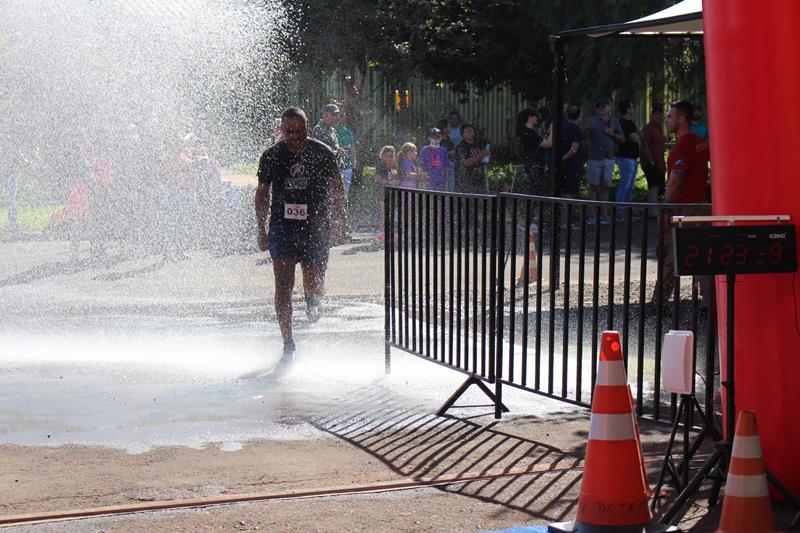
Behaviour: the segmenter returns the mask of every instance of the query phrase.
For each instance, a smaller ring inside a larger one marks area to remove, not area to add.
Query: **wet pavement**
[[[383,333],[384,325],[382,251],[361,252],[363,246],[338,247],[332,251],[324,316],[316,325],[307,322],[298,281],[294,315],[297,360],[287,367],[280,363],[281,342],[271,302],[271,268],[259,253],[217,258],[196,251],[188,262],[167,265],[152,257],[122,257],[94,264],[84,259],[70,261],[63,243],[30,243],[5,244],[11,255],[0,284],[0,384],[0,444],[49,445],[79,444],[109,446],[137,452],[168,445],[201,447],[211,442],[232,451],[251,440],[313,438],[321,434],[307,421],[337,413],[336,399],[351,390],[385,386],[435,410],[463,380],[463,375],[395,351],[391,375],[385,373]],[[519,393],[519,400],[534,412],[543,410],[542,403]],[[485,404],[486,400],[476,393],[474,401]],[[484,405],[479,412],[492,412]]]
[[[0,398],[0,442],[23,445],[91,444],[121,447],[134,452],[162,445],[200,446],[211,441],[233,450],[252,438],[291,439],[311,437],[314,430],[299,421],[310,416],[319,402],[342,389],[383,379],[382,307],[375,304],[352,302],[328,306],[326,316],[310,330],[296,311],[298,353],[296,362],[277,374],[281,345],[270,309],[263,307],[226,309],[207,316],[136,315],[119,313],[73,316],[28,316],[5,322],[0,331],[0,385],[5,393]]]
[[[172,445],[200,447],[212,442],[227,450],[236,450],[248,441],[260,439],[285,440],[316,438],[322,434],[308,422],[337,412],[335,398],[346,396],[348,391],[378,387],[408,395],[435,408],[460,383],[462,375],[400,353],[394,353],[392,374],[385,374],[383,332],[383,306],[376,303],[350,300],[328,301],[323,318],[317,324],[307,324],[302,301],[295,304],[297,357],[289,366],[280,359],[281,343],[271,306],[218,306],[168,315],[155,309],[149,313],[116,311],[70,313],[22,314],[4,322],[0,330],[0,386],[6,393],[0,397],[0,443],[22,445],[59,445],[72,444],[110,446],[136,453],[155,447]],[[540,413],[543,406],[520,395],[521,400]],[[490,407],[475,408],[488,414]]]

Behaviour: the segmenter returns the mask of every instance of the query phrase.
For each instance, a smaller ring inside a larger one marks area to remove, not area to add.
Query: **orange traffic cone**
[[[549,525],[547,530],[555,532],[648,532],[677,531],[674,527],[666,526],[653,522],[648,503],[650,491],[643,468],[643,459],[635,428],[631,398],[623,361],[619,333],[614,331],[607,331],[602,333],[599,363],[593,401],[588,443],[585,458],[576,521]]]
[[[527,270],[529,283],[533,282],[537,279],[538,273],[538,260],[535,243],[536,237],[538,230],[535,224],[531,224],[528,233],[529,250],[527,264]],[[517,286],[524,283],[524,277],[526,269],[526,265],[524,261],[520,268],[519,275],[516,281]]]
[[[755,418],[755,413],[751,411],[740,411],[736,427],[731,456],[731,460],[725,484],[725,492],[720,523],[717,533],[756,532],[769,533],[775,531],[765,469],[763,463],[760,440]]]

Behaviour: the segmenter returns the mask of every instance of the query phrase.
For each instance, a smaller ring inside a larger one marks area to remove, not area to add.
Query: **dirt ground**
[[[306,490],[340,489],[345,494],[307,498],[291,498],[57,522],[9,528],[13,531],[95,531],[202,530],[211,529],[285,531],[478,531],[571,519],[574,513],[581,471],[579,467],[588,420],[585,414],[554,415],[552,420],[516,416],[496,423],[490,415],[471,420],[436,416],[403,407],[399,398],[390,405],[366,414],[316,421],[323,436],[309,441],[253,442],[232,453],[211,445],[201,448],[159,448],[140,454],[96,447],[2,447],[0,484],[13,490],[4,493],[0,506],[3,514],[29,514],[156,501],[258,493],[284,495]],[[433,479],[453,482],[442,486],[359,493],[360,489],[401,482]],[[644,431],[646,442],[661,441],[664,435],[660,427]],[[653,444],[648,444],[650,467],[659,461]]]

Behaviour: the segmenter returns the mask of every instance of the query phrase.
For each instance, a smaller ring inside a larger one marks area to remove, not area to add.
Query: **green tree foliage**
[[[505,85],[534,102],[549,98],[552,90],[552,55],[548,38],[561,30],[622,22],[640,17],[676,2],[668,0],[401,0],[284,0],[296,18],[300,33],[291,58],[308,77],[335,71],[350,72],[371,65],[379,67],[390,83],[402,82],[417,73],[433,80],[458,84],[470,82],[480,88]],[[643,91],[647,79],[663,80],[665,68],[682,76],[697,75],[698,51],[696,41],[643,38],[583,39],[572,41],[568,47],[568,93],[575,101],[592,99],[599,95],[623,94],[630,95]]]

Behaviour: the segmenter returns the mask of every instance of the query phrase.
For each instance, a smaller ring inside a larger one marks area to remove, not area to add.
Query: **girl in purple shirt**
[[[412,188],[417,188],[418,182],[423,176],[417,170],[416,164],[417,156],[417,147],[412,143],[405,143],[402,147],[398,159],[398,171],[401,187]]]

